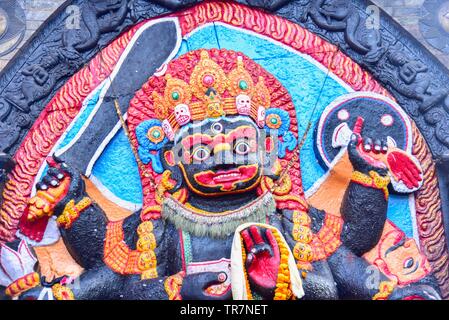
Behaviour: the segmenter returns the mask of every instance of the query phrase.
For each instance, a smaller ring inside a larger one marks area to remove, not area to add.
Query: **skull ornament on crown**
[[[236,97],[236,106],[237,110],[240,115],[249,115],[251,111],[251,99],[248,95],[242,94],[241,94]]]
[[[180,126],[182,126],[190,122],[191,118],[191,116],[189,108],[186,104],[180,104],[175,107],[175,116],[176,120]]]

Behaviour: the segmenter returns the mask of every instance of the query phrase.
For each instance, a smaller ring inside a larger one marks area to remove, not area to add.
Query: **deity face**
[[[182,126],[186,124],[191,121],[191,116],[190,111],[188,106],[184,104],[180,104],[176,106],[174,111],[175,113],[175,118],[179,125]]]
[[[405,285],[423,278],[429,273],[430,269],[429,263],[425,257],[421,253],[414,239],[407,239],[401,231],[396,230],[391,232],[384,238],[380,244],[380,252],[382,252],[382,257],[383,263],[377,263],[382,266],[381,271],[385,272],[385,274],[395,276],[398,280],[398,284]]]
[[[203,195],[219,195],[244,192],[253,189],[259,184],[262,173],[262,158],[263,148],[259,146],[258,140],[260,136],[259,128],[248,117],[237,117],[228,119],[206,120],[194,127],[189,128],[175,139],[175,145],[179,146],[175,152],[179,157],[177,163],[182,172],[185,183],[192,192]]]
[[[208,117],[214,118],[222,116],[224,114],[223,112],[223,108],[219,101],[215,101],[217,102],[212,102],[207,105],[207,109],[206,112]]]
[[[251,98],[248,96],[243,94],[236,96],[236,106],[237,110],[240,115],[249,115],[251,111]]]

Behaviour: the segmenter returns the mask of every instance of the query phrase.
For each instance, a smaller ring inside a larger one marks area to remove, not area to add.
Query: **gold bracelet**
[[[374,295],[372,299],[373,300],[387,300],[395,288],[396,287],[396,283],[397,282],[389,280],[391,281],[384,281],[380,283],[379,288],[379,292]]]
[[[53,297],[54,296],[56,300],[75,300],[73,292],[69,287],[64,286],[60,284],[56,284],[52,286]]]
[[[65,207],[62,214],[57,218],[57,222],[59,226],[65,229],[69,229],[72,225],[79,217],[82,212],[89,207],[92,203],[91,198],[85,197],[76,204],[73,198]]]
[[[180,294],[182,286],[184,276],[184,272],[180,272],[176,274],[168,277],[167,278],[164,283],[164,287],[170,301],[171,300],[182,300],[182,298]]]
[[[389,195],[388,186],[390,182],[390,177],[388,176],[384,177],[380,176],[377,172],[373,171],[369,171],[369,175],[364,174],[358,171],[354,171],[352,175],[351,181],[362,185],[365,186],[373,188],[382,190],[384,193],[386,199]]]

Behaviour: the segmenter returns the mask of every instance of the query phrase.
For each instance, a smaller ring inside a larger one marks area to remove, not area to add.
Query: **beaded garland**
[[[73,292],[69,287],[60,284],[56,284],[52,286],[52,293],[56,300],[75,300],[75,298]]]
[[[293,251],[294,256],[297,260],[297,265],[300,270],[312,270],[311,262],[318,261],[325,259],[331,255],[340,247],[341,243],[340,237],[343,226],[343,220],[341,217],[327,213],[325,215],[323,226],[317,233],[313,233],[310,226],[311,220],[306,211],[300,210],[295,210],[292,215],[293,225],[292,235],[294,240],[297,241]]]
[[[379,285],[379,292],[374,295],[372,299],[373,300],[387,300],[388,298],[394,290],[397,284],[397,282],[392,280],[390,281],[382,281]]]

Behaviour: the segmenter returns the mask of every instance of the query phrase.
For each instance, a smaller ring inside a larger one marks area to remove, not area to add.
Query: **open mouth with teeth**
[[[258,167],[257,163],[252,165],[246,165],[238,167],[234,169],[228,170],[220,170],[215,172],[210,170],[198,173],[194,175],[195,181],[199,184],[206,187],[221,187],[221,191],[231,191],[236,189],[236,184],[240,182],[245,182],[251,180],[257,175]]]
[[[183,125],[189,122],[190,121],[190,117],[186,115],[178,115],[177,120],[180,125]]]

